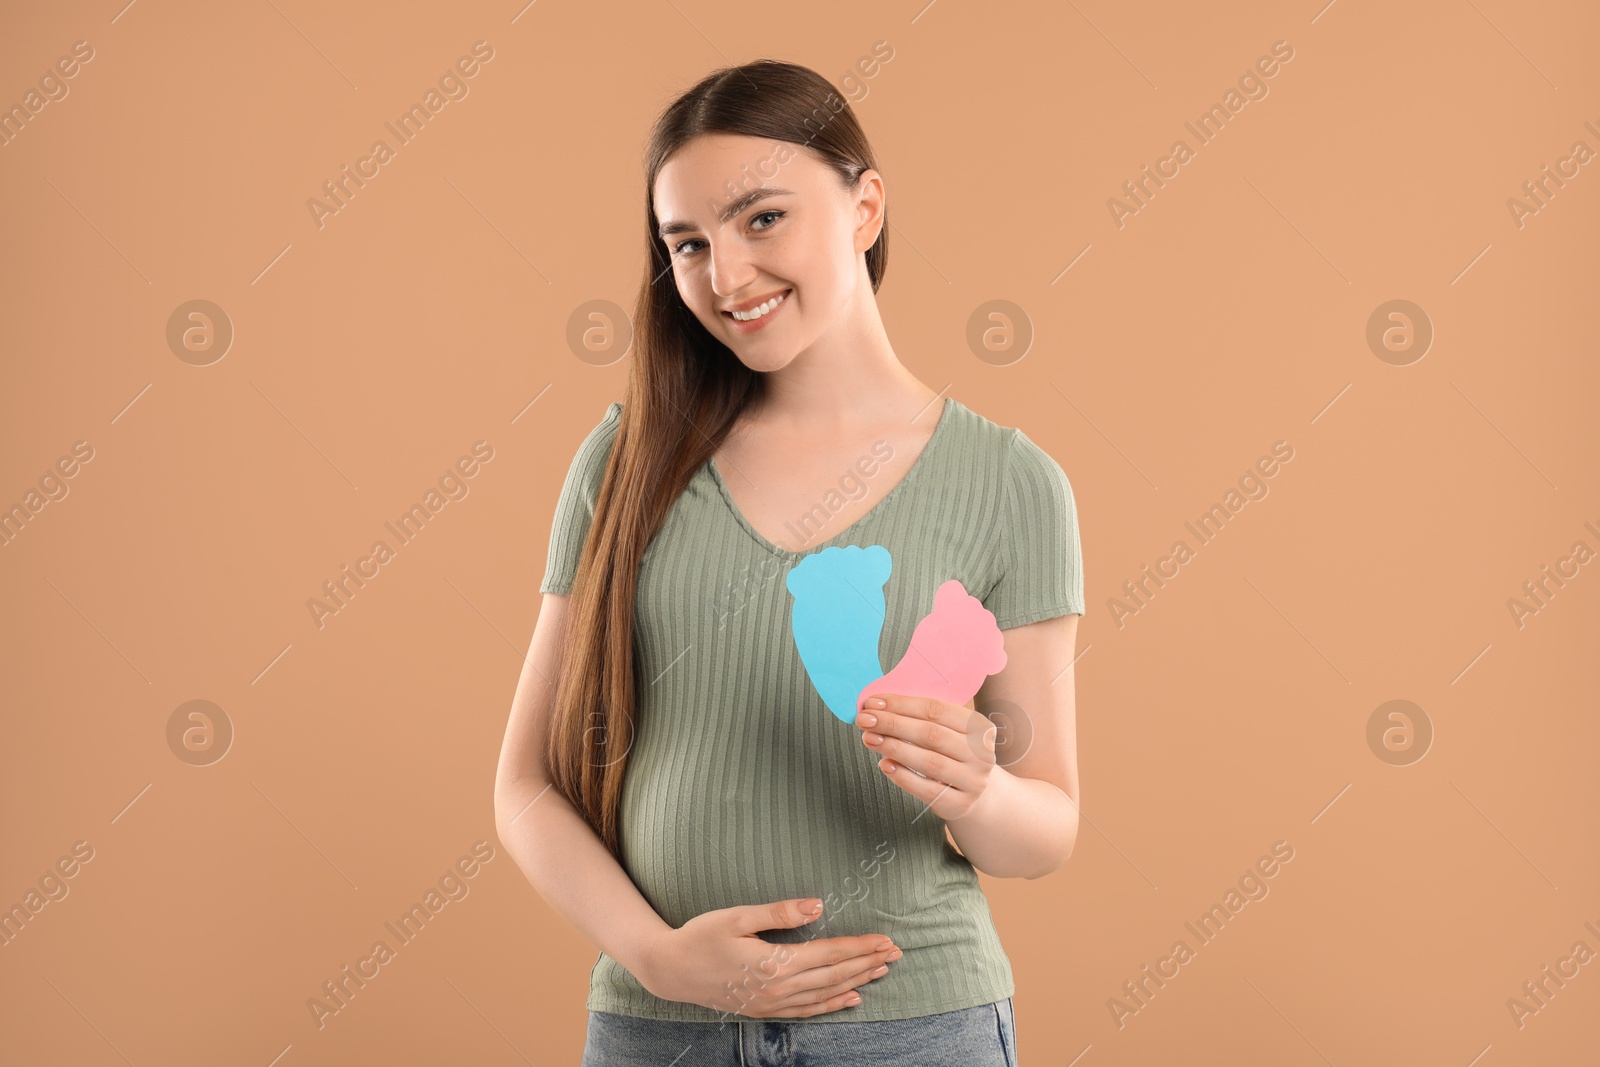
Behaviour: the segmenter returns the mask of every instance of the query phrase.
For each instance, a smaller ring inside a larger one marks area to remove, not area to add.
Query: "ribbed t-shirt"
[[[974,867],[946,841],[944,821],[882,775],[858,728],[830,713],[805,672],[792,632],[787,572],[808,555],[836,545],[884,545],[893,558],[878,654],[885,673],[900,661],[942,582],[954,578],[983,603],[1003,629],[1085,610],[1081,557],[1074,493],[1060,465],[1018,429],[1002,427],[948,397],[932,435],[912,462],[883,465],[873,476],[900,479],[863,518],[831,534],[826,522],[803,552],[781,550],[748,524],[711,459],[696,470],[643,555],[636,593],[638,728],[623,781],[619,861],[647,901],[674,929],[707,910],[809,897],[824,899],[824,914],[807,926],[761,933],[772,944],[863,934],[888,934],[904,954],[885,975],[860,988],[862,1004],[802,1020],[820,1023],[904,1019],[991,1003],[1014,994],[1013,976]],[[623,407],[613,402],[576,451],[556,506],[541,593],[569,593]],[[725,1022],[722,1011],[656,997],[603,951],[591,971],[587,1009],[664,1020]],[[842,474],[840,487],[820,497],[824,512],[837,512],[861,483]]]

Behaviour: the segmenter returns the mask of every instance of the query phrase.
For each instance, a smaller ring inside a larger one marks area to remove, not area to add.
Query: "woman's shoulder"
[[[620,426],[622,407],[621,402],[611,402],[606,408],[602,417],[587,434],[579,449],[580,454],[586,451],[595,451],[608,452]]]
[[[1030,438],[1024,429],[995,422],[952,397],[952,411],[969,448],[983,448],[998,459],[1010,478],[1024,478],[1035,477],[1045,468],[1053,466],[1060,472],[1060,465],[1053,456]]]
[[[611,402],[599,422],[590,429],[578,446],[572,458],[567,479],[568,490],[580,492],[591,511],[598,496],[598,491],[620,424],[622,405],[618,402]]]
[[[1023,428],[1003,425],[957,402],[952,413],[958,415],[965,440],[963,450],[974,456],[982,456],[982,467],[1001,489],[1000,497],[1009,522],[1015,525],[1041,527],[1058,524],[1076,512],[1075,493],[1063,465],[1048,451],[1033,440]]]

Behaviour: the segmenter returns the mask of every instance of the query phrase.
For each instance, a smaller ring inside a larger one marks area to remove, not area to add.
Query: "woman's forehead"
[[[767,186],[802,192],[817,188],[829,169],[800,144],[741,135],[707,134],[693,139],[667,159],[656,178],[653,193],[659,214],[691,213],[709,202],[723,204],[753,188]]]

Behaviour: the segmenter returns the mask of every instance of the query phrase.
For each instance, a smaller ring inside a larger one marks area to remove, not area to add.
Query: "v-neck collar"
[[[953,397],[946,397],[939,420],[925,445],[904,475],[867,513],[831,538],[814,544],[800,552],[791,552],[772,543],[751,524],[739,508],[719,470],[713,457],[707,459],[705,465],[727,508],[738,525],[754,540],[768,552],[795,560],[830,546],[853,535],[870,520],[876,517],[912,483],[936,448],[951,422],[956,401]]]

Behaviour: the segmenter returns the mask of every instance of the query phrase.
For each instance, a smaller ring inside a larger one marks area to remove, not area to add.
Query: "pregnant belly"
[[[675,928],[708,911],[743,905],[766,905],[789,899],[823,899],[824,915],[804,927],[763,932],[769,942],[796,942],[814,937],[880,933],[925,944],[959,940],[978,931],[961,927],[990,921],[974,870],[945,840],[943,823],[901,791],[850,800],[850,787],[825,777],[745,775],[721,760],[721,773],[682,773],[694,761],[636,746],[624,781],[620,862],[642,894],[665,922]],[[877,782],[863,774],[863,791]]]

